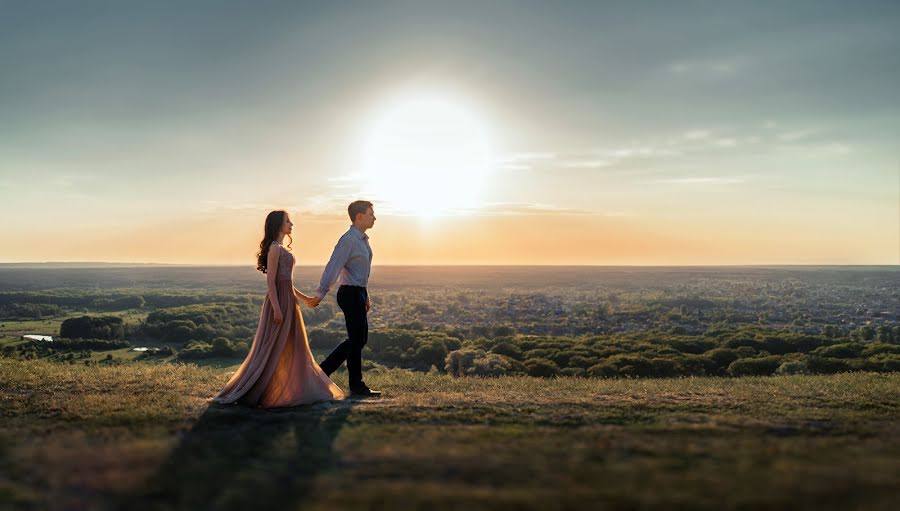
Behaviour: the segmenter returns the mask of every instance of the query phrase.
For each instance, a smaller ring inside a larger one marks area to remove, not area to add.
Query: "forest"
[[[665,269],[602,271],[590,269],[554,268],[545,269],[485,268],[460,272],[456,269],[432,268],[431,285],[423,269],[385,268],[378,271],[386,286],[373,279],[369,339],[363,354],[365,369],[394,368],[468,376],[528,375],[606,378],[823,374],[851,371],[900,371],[899,271],[882,268],[809,271],[778,268],[737,270]],[[233,271],[235,278],[178,281],[178,271],[146,283],[134,278],[132,287],[102,286],[121,277],[121,267],[108,276],[102,268],[79,273],[78,278],[93,274],[96,280],[66,287],[33,286],[40,274],[24,274],[24,289],[0,290],[0,318],[4,356],[90,363],[213,361],[224,366],[241,362],[253,341],[265,289],[261,281],[247,279],[243,269],[210,269],[202,274]],[[313,353],[327,352],[346,337],[342,314],[331,296],[315,309],[300,307]],[[13,334],[53,334],[55,342],[21,340]],[[131,359],[118,355],[137,345],[149,348]],[[0,268],[0,282],[12,278]]]

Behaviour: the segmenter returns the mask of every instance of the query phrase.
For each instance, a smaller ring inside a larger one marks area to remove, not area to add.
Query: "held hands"
[[[322,299],[316,296],[308,296],[301,294],[299,294],[298,298],[305,303],[308,307],[312,308],[316,308],[320,303]],[[365,305],[367,313],[371,308],[371,300],[367,297]]]
[[[313,296],[309,296],[304,294],[300,292],[294,288],[294,293],[297,300],[303,302],[307,307],[314,308],[318,305],[321,300]]]

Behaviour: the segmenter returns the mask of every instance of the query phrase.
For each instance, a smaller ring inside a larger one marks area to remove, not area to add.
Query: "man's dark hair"
[[[355,222],[356,216],[359,214],[365,214],[369,208],[374,206],[370,201],[358,200],[351,203],[348,207],[348,213],[352,222]]]

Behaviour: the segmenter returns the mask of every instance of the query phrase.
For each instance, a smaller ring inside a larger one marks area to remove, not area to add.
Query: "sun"
[[[426,217],[432,217],[453,214],[465,214],[478,207],[481,195],[492,168],[493,157],[486,123],[463,99],[446,94],[426,93],[405,94],[389,102],[377,112],[367,131],[363,151],[362,173],[372,197],[385,207],[379,209]]]

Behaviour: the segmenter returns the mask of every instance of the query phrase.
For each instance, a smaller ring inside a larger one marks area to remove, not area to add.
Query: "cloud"
[[[693,184],[738,184],[747,182],[747,176],[706,176],[704,177],[686,177],[676,178],[658,179],[651,182],[655,183],[676,184],[690,185]]]
[[[238,212],[248,212],[259,213],[271,211],[277,209],[284,209],[290,213],[300,215],[305,219],[330,221],[347,218],[346,213],[347,206],[354,198],[348,195],[328,194],[321,194],[303,198],[302,202],[276,203],[267,203],[239,201],[205,200],[200,203],[201,210],[205,213]]]
[[[807,128],[780,133],[777,138],[783,141],[792,141],[806,139],[812,135],[819,132],[821,128]]]
[[[54,177],[51,182],[52,185],[57,187],[69,189],[74,188],[88,182],[96,180],[98,176],[87,174],[65,174]]]
[[[327,181],[333,183],[337,183],[354,182],[362,180],[365,176],[361,173],[353,173],[349,174],[331,177],[327,178]]]
[[[555,159],[559,162],[557,168],[576,169],[598,169],[616,166],[628,160],[650,159],[679,156],[680,152],[677,148],[651,143],[637,143],[626,146],[609,148],[600,148],[581,153],[575,153],[559,156]]]
[[[604,216],[617,217],[636,216],[636,213],[625,211],[593,211],[589,210],[556,206],[557,205],[542,203],[490,203],[475,211],[473,213],[486,216],[508,216],[541,215],[584,216]]]
[[[593,168],[601,168],[609,166],[613,164],[612,160],[606,159],[589,159],[587,160],[574,160],[563,164],[562,166],[566,168],[584,168],[588,169]]]
[[[715,140],[715,145],[722,147],[732,147],[738,145],[738,141],[734,138],[726,137],[728,138],[720,138]]]
[[[502,171],[522,171],[532,169],[537,163],[551,161],[557,158],[557,153],[536,151],[534,152],[522,152],[510,154],[502,157],[496,160],[496,169]]]
[[[683,133],[682,137],[686,140],[703,140],[708,139],[711,135],[710,131],[706,130],[692,130],[687,132]]]
[[[837,142],[826,142],[828,143],[815,144],[808,146],[808,150],[812,155],[824,157],[843,156],[850,154],[855,150],[853,146],[845,143]]]
[[[362,173],[357,172],[348,174],[330,177],[326,179],[329,188],[339,190],[345,190],[350,189],[357,190],[360,186],[360,184],[365,182],[367,176]]]

